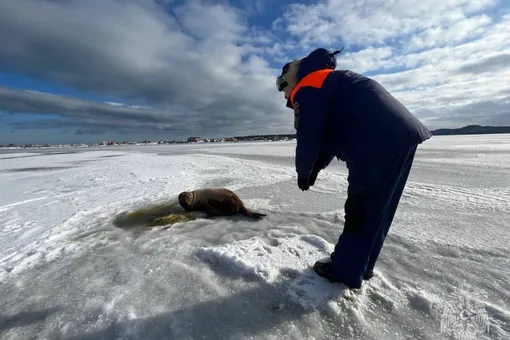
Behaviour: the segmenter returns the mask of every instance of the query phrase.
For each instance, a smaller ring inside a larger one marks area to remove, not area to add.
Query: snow
[[[487,332],[474,335],[473,339],[510,339],[510,213],[510,135],[480,135],[476,136],[436,136],[419,147],[411,176],[377,266],[375,276],[359,290],[349,290],[318,277],[310,268],[316,260],[328,257],[342,229],[347,173],[344,163],[336,161],[320,175],[314,188],[304,193],[296,187],[294,157],[295,141],[85,148],[4,150],[0,151],[0,336],[1,340],[28,339],[297,339],[448,339],[440,330],[448,325],[448,308],[454,308],[462,287],[479,313],[487,313],[489,327]],[[197,220],[174,224],[170,228],[115,225],[115,219],[137,209],[160,204],[174,204],[179,191],[215,186],[235,190],[249,208],[269,215],[260,222],[240,216],[209,218],[199,214]]]

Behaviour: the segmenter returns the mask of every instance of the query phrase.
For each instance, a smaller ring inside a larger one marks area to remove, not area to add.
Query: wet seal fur
[[[224,216],[237,214],[241,214],[249,217],[255,220],[259,220],[266,216],[265,214],[254,212],[247,209],[242,201],[235,193],[228,189],[224,188],[206,188],[192,191],[187,191],[181,192],[178,196],[179,204],[187,211],[199,211],[207,213],[210,216]]]

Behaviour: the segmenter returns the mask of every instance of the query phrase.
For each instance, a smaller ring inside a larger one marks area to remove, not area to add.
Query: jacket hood
[[[308,55],[301,60],[297,74],[297,80],[299,81],[309,74],[316,71],[326,69],[335,69],[337,64],[336,63],[336,54],[338,54],[344,49],[331,52],[323,48],[317,48]]]

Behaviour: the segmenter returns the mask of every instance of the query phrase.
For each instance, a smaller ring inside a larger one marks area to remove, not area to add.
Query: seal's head
[[[178,195],[178,199],[181,206],[186,210],[188,210],[192,201],[193,197],[192,193],[185,191],[183,192],[182,192]]]

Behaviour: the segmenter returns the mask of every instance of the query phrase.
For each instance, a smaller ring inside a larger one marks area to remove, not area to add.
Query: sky
[[[108,140],[169,140],[184,139],[190,136],[221,137],[257,134],[293,133],[293,112],[285,106],[284,95],[276,90],[275,79],[285,62],[305,56],[315,48],[344,49],[337,59],[337,69],[348,69],[373,78],[384,86],[430,129],[460,127],[471,124],[510,126],[510,0],[339,0],[302,2],[259,0],[218,1],[200,0],[0,0],[0,144],[98,142]]]

